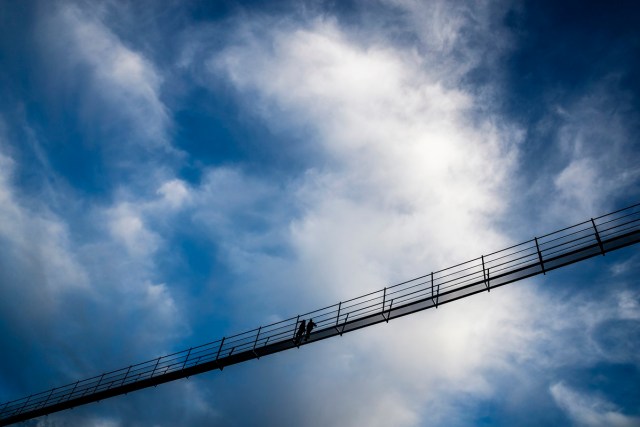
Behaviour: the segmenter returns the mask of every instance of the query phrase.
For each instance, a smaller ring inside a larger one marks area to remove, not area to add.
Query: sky
[[[640,11],[636,2],[440,0],[296,1],[1,1],[0,8],[0,403],[287,318],[416,277],[640,201]],[[632,247],[404,318],[289,351],[26,422],[27,426],[420,426],[640,426],[640,251]]]

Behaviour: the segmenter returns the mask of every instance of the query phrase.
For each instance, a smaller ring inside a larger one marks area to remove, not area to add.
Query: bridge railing
[[[583,222],[486,255],[391,286],[307,313],[184,350],[28,396],[20,399],[0,404],[0,420],[83,397],[95,393],[135,383],[207,363],[219,361],[237,354],[252,351],[258,358],[260,348],[279,343],[291,342],[295,345],[304,345],[304,340],[297,341],[296,336],[301,320],[314,318],[315,333],[376,315],[384,315],[396,308],[428,300],[436,307],[441,297],[468,287],[484,284],[487,290],[491,289],[492,281],[519,271],[527,272],[535,267],[535,274],[572,262],[572,256],[585,258],[584,250],[593,250],[587,256],[592,256],[598,252],[606,253],[606,245],[622,237],[640,233],[640,203],[630,207],[595,218]]]

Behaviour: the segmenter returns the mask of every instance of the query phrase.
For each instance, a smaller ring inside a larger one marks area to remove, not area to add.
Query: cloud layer
[[[139,20],[135,39],[127,16],[133,5],[105,2],[94,8],[78,1],[36,7],[30,29],[39,61],[51,71],[30,94],[42,107],[3,107],[0,146],[0,300],[3,347],[16,349],[1,359],[0,402],[213,339],[352,297],[477,256],[604,211],[638,194],[637,147],[633,145],[634,101],[611,72],[576,96],[555,98],[539,122],[523,122],[504,110],[509,59],[522,40],[515,26],[526,7],[505,2],[383,1],[343,10],[309,4],[288,10],[236,8],[210,17],[201,8],[170,3]],[[51,416],[33,425],[332,425],[359,426],[601,424],[638,425],[635,378],[639,378],[637,259],[615,254],[565,274],[559,272],[294,351]],[[214,154],[224,145],[233,146],[234,156],[201,156],[190,148]],[[180,28],[159,43],[151,27]],[[71,116],[64,133],[55,123]],[[23,121],[10,123],[19,110]],[[203,132],[184,130],[197,125]]]

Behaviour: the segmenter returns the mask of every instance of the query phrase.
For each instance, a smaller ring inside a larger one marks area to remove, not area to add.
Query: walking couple
[[[304,319],[300,322],[296,335],[295,340],[295,344],[299,345],[301,341],[303,334],[305,335],[305,341],[308,341],[312,330],[316,325],[311,318],[307,323]]]

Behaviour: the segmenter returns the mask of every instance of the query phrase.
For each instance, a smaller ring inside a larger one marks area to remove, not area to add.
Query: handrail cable
[[[549,271],[640,242],[640,202],[631,206],[576,224],[474,259],[375,291],[312,311],[197,346],[57,387],[19,399],[0,404],[0,427],[92,402],[216,369],[297,347],[434,307]],[[296,340],[300,320],[314,318],[316,326],[307,340]]]

